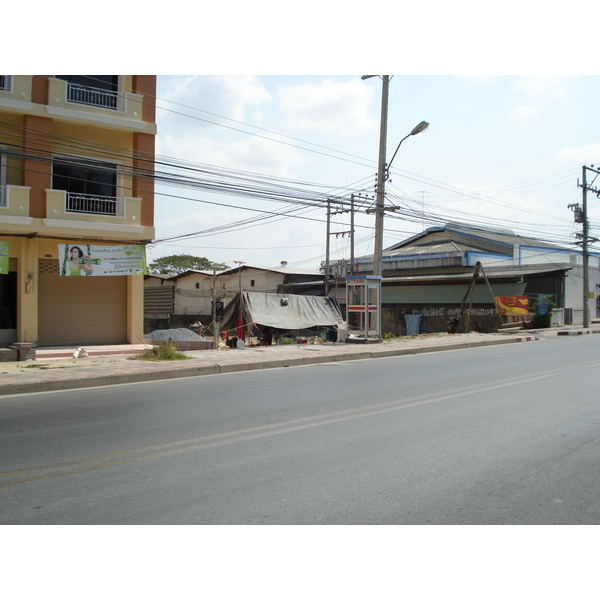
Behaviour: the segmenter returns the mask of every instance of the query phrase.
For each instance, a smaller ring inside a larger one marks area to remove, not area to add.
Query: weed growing
[[[165,344],[149,348],[142,353],[128,358],[131,360],[167,361],[183,360],[192,358],[180,352],[179,353],[172,342],[166,342]]]

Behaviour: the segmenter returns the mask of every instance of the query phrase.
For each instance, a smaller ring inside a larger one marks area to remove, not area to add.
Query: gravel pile
[[[167,340],[171,339],[174,341],[207,341],[205,338],[190,330],[185,328],[156,330],[144,336],[145,339],[158,340]]]

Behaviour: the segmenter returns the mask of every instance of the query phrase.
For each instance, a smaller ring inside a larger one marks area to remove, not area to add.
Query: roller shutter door
[[[39,345],[78,345],[126,344],[127,319],[126,314],[127,288],[125,276],[115,276],[95,277],[91,276],[71,277],[60,277],[58,261],[39,260],[38,293],[38,323]]]

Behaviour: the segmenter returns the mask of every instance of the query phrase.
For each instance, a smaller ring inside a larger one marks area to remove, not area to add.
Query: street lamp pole
[[[379,158],[377,180],[375,222],[374,256],[373,269],[373,275],[378,276],[382,276],[383,227],[384,209],[385,196],[386,164],[385,160],[386,154],[387,132],[388,104],[389,75],[383,75],[380,130]]]
[[[386,155],[389,85],[389,75],[383,75],[380,132],[379,158],[378,165],[376,198],[375,219],[374,255],[373,264],[373,275],[378,276],[382,276],[383,272],[382,263],[383,241],[383,223],[385,207],[385,181],[387,180],[390,167],[403,141],[409,137],[425,131],[429,127],[429,123],[425,121],[421,121],[408,135],[401,139],[388,165],[386,163]],[[364,80],[376,76],[372,75],[365,75],[360,78]]]
[[[379,157],[378,166],[375,215],[375,229],[373,263],[373,276],[379,280],[379,286],[377,294],[376,307],[377,323],[376,329],[378,338],[381,336],[381,285],[383,273],[383,226],[385,206],[385,181],[387,180],[390,166],[400,146],[404,140],[423,131],[428,128],[429,124],[423,120],[404,138],[400,141],[389,164],[386,164],[387,125],[388,115],[389,75],[382,75],[382,94],[381,111]],[[376,75],[367,75],[360,78],[364,80]],[[371,327],[367,325],[367,332]],[[368,323],[370,317],[366,317]]]

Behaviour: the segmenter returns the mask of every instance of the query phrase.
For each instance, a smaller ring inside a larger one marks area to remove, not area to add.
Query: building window
[[[5,91],[10,93],[11,89],[12,76],[8,75],[0,75],[0,91]]]
[[[199,282],[196,282],[195,284],[195,288],[198,289],[200,288],[200,286]]]
[[[117,166],[109,163],[103,163],[81,158],[70,161],[66,160],[56,159],[53,166],[52,189],[67,191],[66,212],[72,212],[114,215],[118,214],[117,206],[119,202],[117,195]]]
[[[118,108],[118,75],[56,75],[55,77],[67,82],[67,100],[71,102],[106,108],[114,110]]]
[[[255,280],[251,280],[250,282],[250,286],[253,287],[255,286]]]

